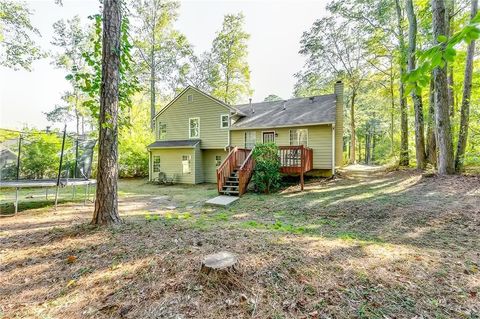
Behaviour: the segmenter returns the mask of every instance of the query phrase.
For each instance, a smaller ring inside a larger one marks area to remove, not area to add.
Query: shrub
[[[272,143],[267,143],[265,144],[257,144],[253,151],[253,157],[255,161],[255,168],[252,179],[259,190],[267,194],[276,189],[280,186],[281,175],[280,174],[280,162],[278,154],[278,147]]]

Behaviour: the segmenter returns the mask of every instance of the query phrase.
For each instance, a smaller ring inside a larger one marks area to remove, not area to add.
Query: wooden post
[[[300,175],[301,185],[301,191],[305,190],[304,189],[304,177],[305,163],[304,156],[305,150],[303,144],[301,147],[301,171]]]

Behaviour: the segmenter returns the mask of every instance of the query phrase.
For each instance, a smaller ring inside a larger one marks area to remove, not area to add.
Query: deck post
[[[304,189],[304,179],[305,161],[304,157],[305,155],[305,150],[303,144],[301,147],[301,170],[300,174],[301,184],[301,191],[305,190]]]

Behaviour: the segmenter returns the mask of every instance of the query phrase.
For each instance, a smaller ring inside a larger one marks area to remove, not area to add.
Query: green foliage
[[[43,134],[32,129],[22,140],[21,161],[21,177],[31,179],[37,179],[52,178],[57,175],[60,158],[62,139],[60,135],[55,133],[51,134]],[[72,144],[71,142],[66,142],[65,149],[71,148]]]
[[[275,101],[279,101],[283,100],[280,96],[273,94],[271,94],[267,96],[264,100],[266,102]]]
[[[119,173],[120,177],[143,177],[148,176],[148,153],[145,148],[154,141],[154,137],[149,125],[149,109],[147,103],[141,99],[138,94],[133,99],[132,107],[130,110],[130,125],[120,127],[119,132]]]
[[[32,12],[24,3],[5,0],[0,0],[0,49],[0,66],[4,66],[10,68],[17,69],[22,68],[30,71],[32,62],[45,56],[33,39],[36,36],[40,36],[39,30],[32,26],[30,19]]]
[[[472,41],[478,39],[480,36],[480,12],[470,21],[470,23],[454,34],[449,38],[444,35],[440,35],[436,40],[436,44],[428,49],[416,53],[419,60],[418,67],[413,71],[406,74],[405,79],[408,83],[406,90],[406,94],[415,89],[416,84],[421,87],[425,87],[428,86],[432,70],[438,67],[443,68],[448,63],[453,63],[457,56],[457,47],[463,42],[468,44]]]
[[[66,78],[81,83],[80,87],[88,96],[84,104],[90,111],[93,118],[98,118],[100,109],[100,92],[102,73],[102,16],[99,14],[88,17],[94,21],[94,31],[89,40],[91,44],[86,52],[83,52],[82,56],[89,67],[87,71],[69,74]],[[129,125],[129,114],[128,110],[132,105],[132,96],[140,90],[137,77],[133,70],[134,62],[131,53],[133,47],[129,38],[129,33],[130,23],[127,15],[123,14],[121,24],[121,37],[119,54],[120,58],[119,75],[120,73],[119,92],[119,119],[121,124],[125,125]],[[107,125],[103,122],[102,125]]]
[[[278,154],[278,147],[273,143],[267,143],[263,144],[257,144],[253,150],[253,158],[255,161],[255,167],[252,179],[261,192],[269,193],[279,187],[281,178],[280,171],[280,160]]]
[[[243,29],[245,17],[242,13],[235,15],[231,14],[225,15],[221,32],[217,33],[216,37],[213,42],[212,54],[216,65],[211,72],[219,76],[210,79],[213,90],[213,95],[226,103],[234,104],[238,102],[241,97],[251,94],[250,83],[250,71],[247,59],[248,52],[247,49],[247,41],[250,36]]]

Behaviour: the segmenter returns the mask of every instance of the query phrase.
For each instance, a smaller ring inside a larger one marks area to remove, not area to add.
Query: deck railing
[[[227,180],[234,170],[238,170],[238,186],[239,196],[242,196],[246,191],[254,170],[255,164],[252,154],[253,150],[243,148],[233,147],[225,159],[217,169],[217,189],[220,194],[222,192]],[[302,191],[304,185],[303,174],[313,169],[313,149],[301,145],[299,146],[279,146],[279,155],[281,167],[280,172],[286,174],[300,174],[301,184]]]
[[[217,169],[216,173],[217,175],[217,189],[219,193],[222,191],[225,184],[228,178],[233,172],[235,169],[239,169],[245,161],[251,152],[251,149],[233,147],[225,159]]]
[[[304,173],[305,173],[313,169],[313,149],[301,145],[299,146],[279,146],[279,154],[281,166],[280,171],[285,174],[300,174],[301,186],[302,191],[304,187]]]
[[[239,196],[241,196],[247,191],[247,187],[249,183],[253,173],[254,167],[253,150],[254,149],[252,149],[247,156],[242,164],[239,169]]]

